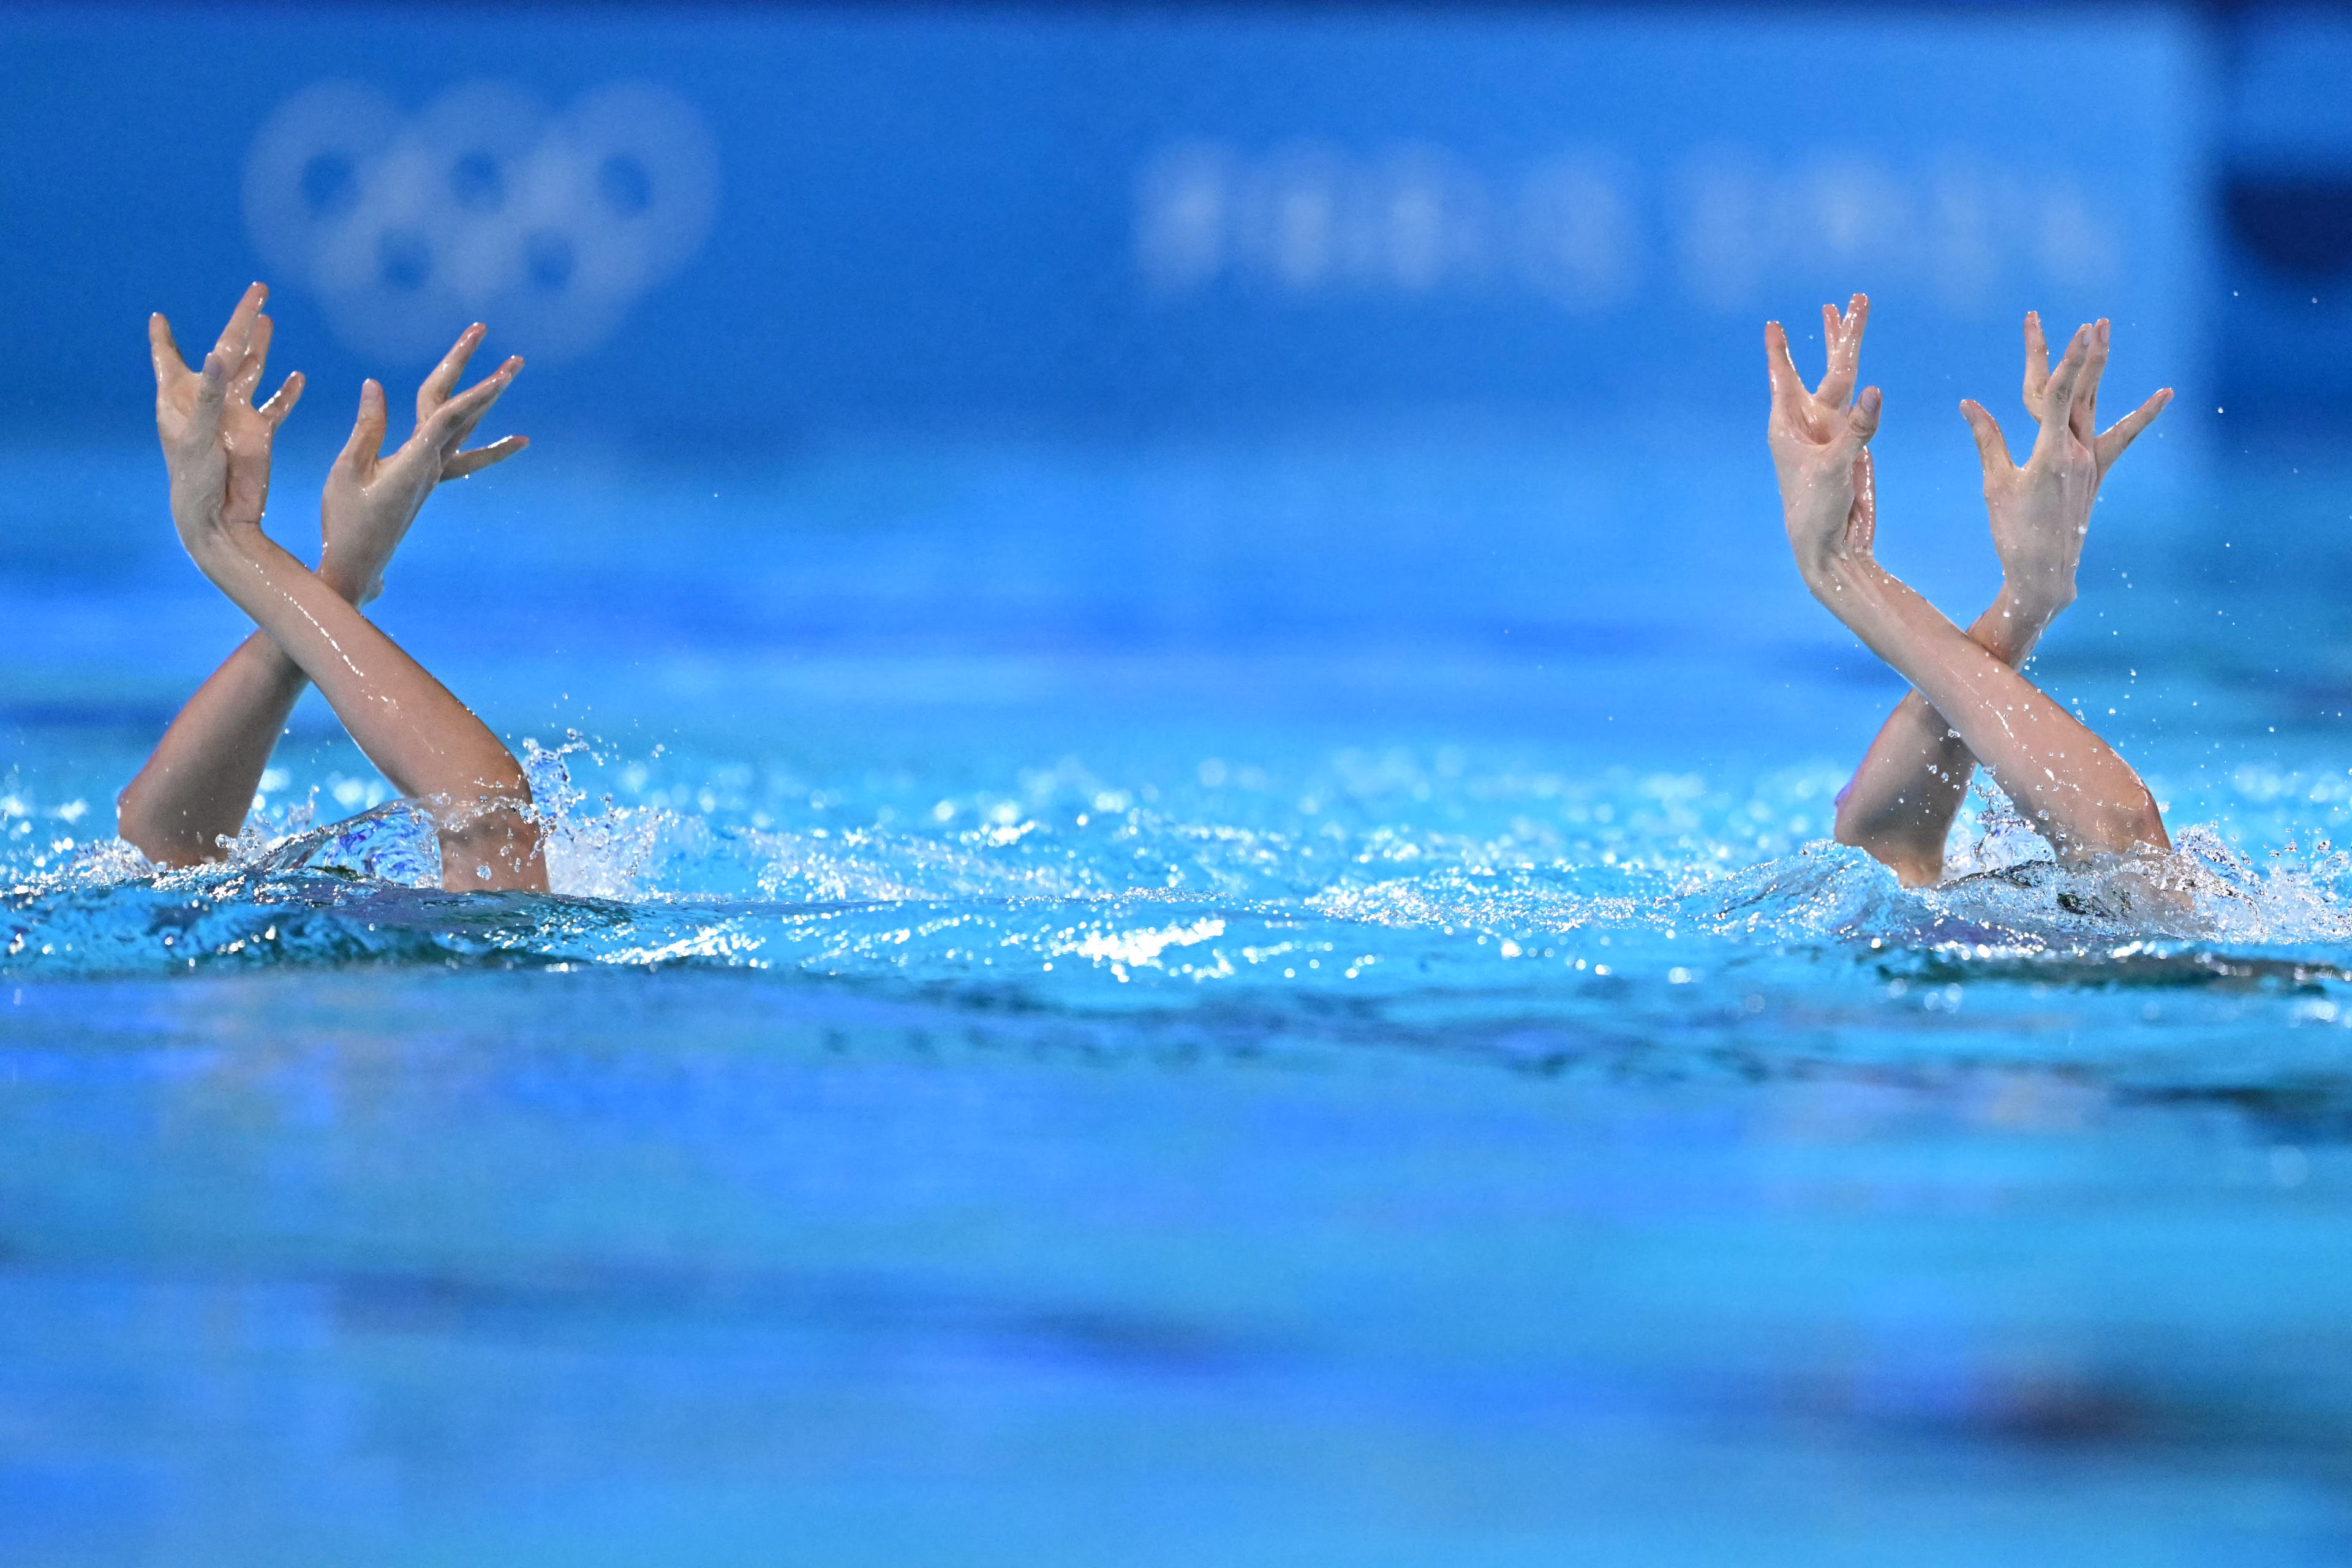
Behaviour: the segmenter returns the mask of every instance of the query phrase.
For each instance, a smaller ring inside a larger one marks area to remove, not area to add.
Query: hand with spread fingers
[[[2112,323],[2104,317],[2090,326],[2093,333],[2081,382],[2074,391],[2069,410],[2069,425],[2078,441],[2091,450],[2095,465],[2095,485],[2101,482],[2119,457],[2157,417],[2175,396],[2172,388],[2162,388],[2104,433],[2096,433],[2096,400],[2111,347]],[[2053,376],[2039,312],[2029,311],[2023,321],[2025,357],[2022,399],[2029,413],[2038,422],[2044,418]]]
[[[478,448],[465,449],[464,443],[522,367],[523,360],[511,356],[492,374],[460,395],[452,393],[487,330],[478,323],[467,329],[421,385],[416,399],[416,426],[410,438],[388,455],[382,452],[388,424],[384,392],[375,380],[365,381],[352,434],[330,472],[321,498],[322,547],[319,574],[355,605],[368,604],[382,593],[384,566],[437,483],[476,473],[524,449],[529,438],[514,435]]]
[[[1778,321],[1767,323],[1766,343],[1771,397],[1767,436],[1778,477],[1790,542],[1809,584],[1815,584],[1831,559],[1847,555],[1870,556],[1874,525],[1874,474],[1866,446],[1878,428],[1881,395],[1874,386],[1854,396],[1859,352],[1868,313],[1867,297],[1856,293],[1843,313],[1825,304],[1822,321],[1829,364],[1819,388],[1808,391],[1793,363],[1785,331]]]
[[[2110,353],[2111,323],[2104,319],[2079,329],[2054,374],[2038,315],[2029,312],[2024,322],[2025,363],[2023,401],[2039,426],[2034,447],[2023,466],[2013,463],[1997,420],[1973,399],[1959,405],[1979,447],[1990,524],[2012,614],[2027,621],[2015,638],[2028,647],[2075,595],[2075,579],[2092,507],[2107,470],[2172,399],[2171,389],[2162,389],[2103,434],[2096,431],[2096,395]],[[2076,380],[2067,384],[2068,364],[2078,361]]]
[[[173,516],[184,543],[193,553],[224,529],[257,530],[267,500],[274,433],[300,397],[305,380],[298,371],[257,409],[251,401],[264,372],[275,323],[260,311],[268,290],[257,282],[243,296],[199,372],[189,369],[162,313],[150,317],[151,356],[157,386],[156,417],[170,479]]]

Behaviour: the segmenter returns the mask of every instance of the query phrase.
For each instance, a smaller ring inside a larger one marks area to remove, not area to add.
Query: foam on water
[[[1282,773],[1203,759],[1185,776],[1108,782],[1072,759],[934,800],[921,780],[893,776],[761,792],[740,762],[608,756],[577,738],[527,753],[545,814],[551,895],[445,893],[428,819],[398,799],[316,827],[317,790],[261,811],[224,866],[159,873],[120,840],[88,836],[87,812],[9,796],[3,976],[131,975],[220,968],[365,963],[770,970],[1071,1014],[1253,1006],[1291,1016],[1358,1008],[1441,1024],[1505,1011],[1556,1018],[1804,1013],[1861,1002],[1920,1021],[1976,993],[1975,1015],[2066,987],[2084,994],[2213,987],[2275,1005],[2291,1023],[2352,1018],[2352,855],[2291,839],[2263,858],[2229,842],[2236,813],[2297,812],[2323,825],[2344,807],[2336,781],[2268,774],[2228,780],[2224,821],[2182,826],[2168,858],[2068,870],[1996,799],[1973,802],[1944,886],[1907,891],[1868,858],[1822,837],[1837,775],[1818,766],[1729,780],[1612,769],[1580,777],[1463,753],[1344,751]],[[2138,1018],[2137,1003],[2116,1001],[2116,1022]]]

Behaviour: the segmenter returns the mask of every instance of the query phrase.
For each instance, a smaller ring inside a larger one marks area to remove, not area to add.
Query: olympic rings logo
[[[478,80],[453,87],[410,117],[376,89],[344,81],[316,84],[278,107],[257,133],[245,169],[244,208],[255,247],[276,272],[315,291],[344,342],[359,352],[413,362],[436,356],[467,321],[486,319],[521,353],[555,360],[589,352],[609,338],[636,298],[674,274],[698,252],[717,206],[717,158],[708,126],[695,107],[667,89],[640,82],[604,85],[553,114],[527,89]]]

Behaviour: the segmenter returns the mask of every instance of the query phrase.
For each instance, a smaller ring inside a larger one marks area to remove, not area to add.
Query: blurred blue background
[[[1949,390],[2013,381],[2016,318],[2114,316],[2137,367],[2207,402],[2227,289],[2290,277],[2228,226],[2224,158],[2238,123],[2266,172],[2326,178],[2303,120],[2339,113],[2303,37],[2255,33],[2239,68],[2233,30],[2184,9],[1424,10],[977,8],[949,9],[15,11],[9,24],[5,186],[16,331],[51,374],[16,395],[29,419],[79,432],[128,421],[142,389],[135,326],[149,308],[208,323],[236,279],[270,278],[290,355],[337,391],[364,371],[411,373],[477,314],[499,329],[492,344],[543,359],[532,414],[665,447],[772,450],[810,431],[1131,432],[1352,418],[1381,411],[1526,410],[1558,422],[1755,416],[1757,325],[1868,286],[1879,302],[1873,369],[1943,417]],[[2267,389],[2291,384],[2273,353],[2230,364]]]

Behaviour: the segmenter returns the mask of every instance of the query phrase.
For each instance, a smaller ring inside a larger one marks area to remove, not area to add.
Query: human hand
[[[2103,318],[2094,324],[2095,334],[2072,405],[2069,423],[2078,440],[2091,449],[2095,464],[2095,488],[2133,440],[2166,408],[2174,395],[2172,388],[2160,389],[2131,414],[2100,435],[2096,432],[2096,397],[2109,355],[2111,323]],[[2038,421],[2043,416],[2052,377],[2042,327],[2037,312],[2028,312],[2024,320],[2025,361],[2022,399],[2030,414]]]
[[[188,367],[162,313],[150,319],[151,356],[157,384],[157,425],[169,474],[173,518],[184,547],[203,565],[211,549],[245,532],[257,533],[267,499],[273,437],[301,395],[305,378],[295,372],[266,404],[256,409],[251,398],[260,381],[275,327],[260,311],[268,289],[257,281],[247,289],[198,374]]]
[[[2035,446],[2022,468],[2012,462],[1997,420],[1971,399],[1959,405],[1979,447],[1989,520],[2006,588],[2026,613],[2047,619],[2072,602],[2091,506],[2106,471],[2170,400],[2171,389],[2163,389],[2102,435],[2095,430],[2095,393],[2108,357],[2111,325],[2105,319],[2078,329],[2055,373],[2049,369],[2046,345],[2037,314],[2026,316],[2023,402],[2041,426]]]
[[[1857,292],[1843,313],[1829,304],[1822,310],[1828,369],[1818,389],[1808,391],[1793,364],[1785,331],[1778,321],[1767,323],[1766,344],[1772,400],[1767,432],[1783,503],[1785,527],[1801,571],[1815,587],[1839,561],[1870,559],[1874,526],[1874,474],[1866,446],[1878,426],[1883,399],[1874,386],[1853,397],[1859,350],[1868,314],[1867,297]]]
[[[331,469],[321,498],[322,549],[319,574],[354,605],[369,603],[383,591],[383,571],[437,482],[478,472],[523,449],[529,439],[516,435],[472,450],[460,450],[475,427],[522,366],[521,357],[511,357],[494,374],[459,395],[451,393],[487,330],[479,323],[468,328],[419,388],[416,400],[416,428],[407,441],[388,456],[381,455],[389,420],[383,390],[373,378],[363,383],[359,412],[351,438]]]

